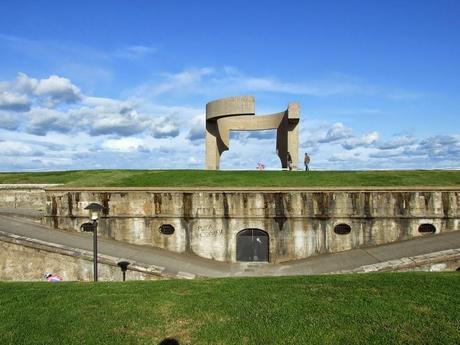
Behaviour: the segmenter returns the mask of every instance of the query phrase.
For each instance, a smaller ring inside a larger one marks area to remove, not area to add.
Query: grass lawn
[[[0,283],[0,344],[158,344],[167,337],[175,338],[180,344],[447,344],[460,344],[460,273],[392,273],[382,274],[292,277],[215,279],[211,280],[110,283]]]
[[[430,170],[390,171],[313,171],[309,172],[299,171],[217,171],[195,170],[85,170],[78,171],[19,173],[0,173],[0,184],[15,183],[58,183],[76,187],[142,187],[153,186],[164,187],[198,187],[202,186],[211,187],[344,187],[377,186],[403,187],[414,186],[460,186],[460,171]]]

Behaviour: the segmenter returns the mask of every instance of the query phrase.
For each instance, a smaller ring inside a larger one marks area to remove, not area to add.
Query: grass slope
[[[327,276],[224,279],[207,280],[110,283],[0,283],[0,344],[157,344],[167,337],[175,338],[181,345],[194,344],[460,344],[460,273],[403,273]]]
[[[299,171],[292,172],[284,171],[216,171],[194,170],[87,170],[85,171],[45,172],[25,173],[0,173],[0,183],[61,183],[69,186],[84,187],[145,187],[149,186],[172,187],[198,187],[202,186],[211,187],[341,187],[378,186],[404,187],[411,186],[460,186],[460,171],[421,170],[403,171],[313,171],[309,172]]]

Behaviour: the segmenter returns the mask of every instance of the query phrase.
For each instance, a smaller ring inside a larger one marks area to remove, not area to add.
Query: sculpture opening
[[[285,111],[273,114],[259,116],[255,116],[255,99],[251,96],[240,96],[221,99],[210,102],[206,105],[206,169],[211,170],[216,170],[220,168],[220,160],[222,153],[230,148],[230,131],[258,131],[272,129],[276,129],[276,151],[281,162],[281,168],[288,168],[288,156],[290,155],[292,162],[292,168],[296,171],[298,163],[298,145],[300,110],[298,103],[290,103]]]
[[[276,130],[262,130],[260,131],[230,131],[230,136],[229,141],[231,149],[223,152],[220,159],[220,169],[227,170],[252,170],[256,169],[261,170],[276,169],[280,169],[280,160],[276,152]]]

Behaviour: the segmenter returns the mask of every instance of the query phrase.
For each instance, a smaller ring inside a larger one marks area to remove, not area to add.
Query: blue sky
[[[5,1],[0,8],[0,171],[85,169],[98,168],[204,168],[204,107],[209,100],[233,95],[255,95],[257,114],[281,111],[292,101],[300,102],[302,109],[300,151],[312,154],[312,169],[369,169],[460,168],[460,1],[279,1],[87,1]],[[254,169],[259,160],[274,170],[280,166],[275,151],[274,130],[266,133],[240,132],[232,134],[230,151],[223,154],[222,169]]]

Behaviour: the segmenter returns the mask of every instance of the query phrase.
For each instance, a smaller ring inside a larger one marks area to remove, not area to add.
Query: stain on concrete
[[[181,222],[184,230],[185,232],[185,251],[191,253],[192,251],[191,240],[191,234],[190,221],[192,220],[193,214],[193,194],[191,193],[183,193],[182,199],[183,207],[183,217]]]
[[[285,206],[284,202],[283,195],[282,193],[278,193],[273,196],[274,197],[275,205],[275,215],[274,219],[275,221],[278,225],[278,230],[283,232],[283,228],[287,218],[285,214]]]
[[[351,201],[352,212],[354,213],[355,212],[359,209],[359,193],[349,193],[349,195],[348,195]]]
[[[410,213],[410,204],[412,195],[411,194],[413,193],[401,192],[395,192],[393,195],[396,202],[395,203],[395,214],[401,216],[408,216]]]
[[[244,210],[247,210],[248,204],[248,195],[245,193],[241,195],[242,197],[243,202],[243,206]]]
[[[58,227],[57,207],[57,205],[56,196],[52,196],[52,204],[51,215],[53,223],[53,227],[57,229]]]
[[[323,220],[326,220],[330,218],[329,211],[330,201],[332,198],[332,194],[327,192],[315,192],[313,193],[312,193],[314,205],[316,205],[316,211],[314,215],[316,217]]]
[[[399,235],[398,239],[402,240],[409,239],[411,236],[411,220],[407,218],[403,218],[399,220]]]
[[[110,209],[109,205],[111,194],[109,193],[100,193],[100,198],[101,202],[104,207],[103,211],[102,212],[104,216],[108,216],[109,214]]]
[[[152,196],[154,196],[154,203],[155,211],[155,215],[160,215],[162,211],[162,197],[160,193],[156,193]]]
[[[370,193],[366,192],[364,194],[364,207],[363,212],[364,210],[364,216],[367,220],[371,220],[373,218],[371,204]]]
[[[68,214],[71,219],[74,218],[73,213],[72,215],[73,206],[73,202],[72,195],[71,193],[67,193],[68,209]]]
[[[223,213],[224,219],[228,219],[230,217],[229,206],[228,198],[226,193],[222,193],[223,199],[223,207],[224,215]]]
[[[450,197],[448,192],[443,192],[442,195],[442,205],[443,213],[445,218],[449,218],[450,202]]]
[[[192,218],[193,214],[193,194],[191,193],[183,193],[183,218],[187,221],[188,221]]]
[[[422,196],[424,200],[425,210],[429,210],[431,204],[432,198],[431,199],[432,194],[430,193],[422,192],[421,191],[420,196]]]

